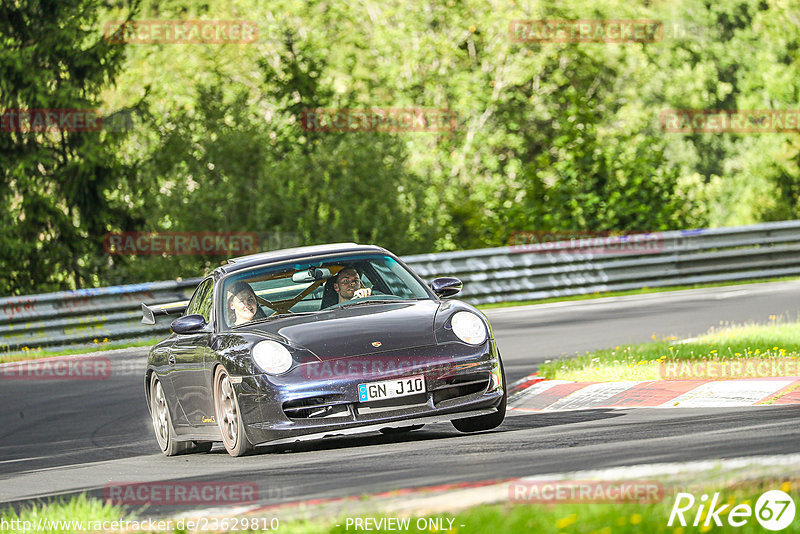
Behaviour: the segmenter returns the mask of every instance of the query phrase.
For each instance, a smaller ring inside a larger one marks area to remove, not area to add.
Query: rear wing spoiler
[[[185,301],[181,301],[149,306],[143,303],[141,304],[142,310],[142,318],[141,323],[151,325],[156,324],[155,315],[159,314],[168,315],[182,315],[188,306],[189,300]]]

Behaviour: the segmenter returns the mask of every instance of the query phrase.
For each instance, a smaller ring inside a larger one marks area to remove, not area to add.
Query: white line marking
[[[615,382],[591,384],[579,390],[572,393],[548,406],[544,411],[558,411],[580,409],[593,407],[603,403],[606,400],[641,383],[637,381],[627,381],[623,382]]]
[[[723,407],[750,406],[767,396],[773,394],[792,383],[795,379],[785,380],[732,380],[711,382],[701,385],[696,388],[660,405],[660,407]]]
[[[530,476],[519,479],[524,481],[563,479],[600,479],[605,480],[642,478],[647,476],[674,475],[680,472],[696,472],[710,470],[718,470],[722,473],[750,466],[786,466],[789,474],[788,466],[800,467],[800,454],[758,456],[684,462],[642,464],[597,470],[591,470]]]
[[[511,405],[515,407],[521,405],[526,400],[558,385],[572,383],[571,381],[559,380],[545,380],[532,385],[521,392]]]

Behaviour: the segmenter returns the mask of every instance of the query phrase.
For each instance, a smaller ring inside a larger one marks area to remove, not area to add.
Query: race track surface
[[[738,408],[594,410],[548,413],[516,413],[495,431],[471,435],[460,434],[448,424],[429,425],[417,432],[400,436],[368,435],[261,448],[255,456],[231,459],[218,444],[210,454],[165,458],[158,450],[144,401],[142,373],[147,350],[129,349],[112,357],[119,371],[106,380],[80,381],[0,380],[0,501],[18,505],[26,500],[87,491],[101,498],[106,485],[158,480],[247,482],[257,484],[261,504],[336,497],[455,482],[478,481],[617,466],[798,452],[800,406]],[[682,338],[697,335],[722,322],[766,322],[772,314],[795,320],[800,310],[800,282],[783,282],[492,310],[488,312],[503,357],[509,383],[534,371],[541,362],[561,355],[672,335]],[[140,509],[141,514],[166,515],[183,509],[165,505]]]

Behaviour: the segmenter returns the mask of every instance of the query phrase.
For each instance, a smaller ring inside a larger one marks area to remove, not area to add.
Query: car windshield
[[[394,258],[380,254],[348,256],[303,262],[280,263],[233,274],[223,280],[219,314],[223,319],[223,327],[228,328],[251,322],[301,313],[319,313],[323,311],[362,303],[366,305],[389,301],[431,299],[431,294],[409,271]]]

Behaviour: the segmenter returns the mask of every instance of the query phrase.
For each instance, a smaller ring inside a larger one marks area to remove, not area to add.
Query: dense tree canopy
[[[650,231],[798,218],[800,186],[798,130],[775,133],[668,132],[659,119],[665,110],[796,110],[800,89],[800,11],[797,0],[663,0],[640,2],[453,0],[331,2],[319,0],[141,0],[13,0],[0,6],[0,106],[1,110],[93,109],[105,116],[130,110],[128,128],[40,131],[3,127],[0,137],[0,294],[13,294],[198,275],[222,261],[222,256],[129,256],[108,254],[102,243],[106,232],[141,231],[253,232],[262,236],[262,246],[347,241],[381,244],[401,254],[505,245],[516,230]],[[312,131],[301,122],[306,109],[418,108],[445,110],[457,117],[453,127],[430,131]],[[509,30],[513,20],[635,19],[657,21],[661,30],[655,42],[519,42]],[[253,21],[259,35],[246,43],[115,43],[103,34],[123,21]]]

